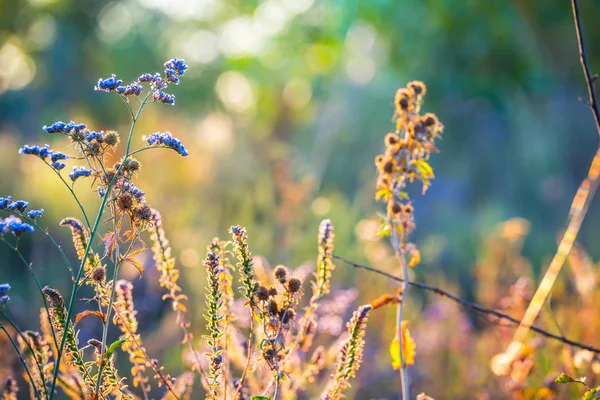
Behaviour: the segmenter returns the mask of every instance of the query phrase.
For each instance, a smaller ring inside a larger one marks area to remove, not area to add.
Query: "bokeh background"
[[[173,57],[184,58],[190,68],[175,91],[176,107],[149,106],[138,125],[137,145],[143,134],[168,130],[184,142],[191,156],[183,158],[165,150],[139,155],[144,167],[138,180],[152,206],[163,212],[166,230],[184,275],[184,288],[191,298],[194,326],[201,331],[205,275],[200,265],[207,243],[215,236],[226,237],[229,225],[246,225],[253,253],[291,267],[314,264],[318,222],[331,217],[336,229],[336,254],[399,273],[386,241],[376,238],[378,205],[374,202],[375,156],[383,150],[383,136],[392,129],[393,96],[397,88],[416,78],[428,84],[424,110],[436,113],[446,128],[432,161],[437,177],[424,197],[417,187],[413,194],[417,226],[413,239],[422,251],[423,263],[413,271],[413,278],[437,284],[470,299],[497,308],[521,275],[537,282],[554,250],[573,196],[590,163],[598,140],[589,110],[577,99],[586,97],[569,1],[477,0],[265,0],[137,0],[101,2],[88,0],[0,0],[0,194],[23,198],[46,210],[43,222],[69,248],[69,233],[56,226],[63,216],[79,216],[75,202],[40,160],[16,154],[23,144],[46,143],[65,151],[67,144],[41,131],[41,126],[59,120],[85,122],[94,129],[128,130],[129,115],[118,98],[92,90],[97,79],[114,73],[127,82],[146,72],[162,71],[162,62]],[[443,398],[505,397],[507,382],[489,372],[489,358],[509,342],[510,333],[441,300],[412,291],[407,312],[419,348],[416,366],[411,371],[414,390]],[[366,362],[353,387],[353,398],[397,398],[397,374],[390,369],[387,347],[394,333],[395,311],[391,308],[374,314],[367,336]],[[161,303],[156,271],[150,268],[134,289],[148,348],[173,372],[181,371],[179,333],[173,329],[169,308]],[[25,269],[7,248],[0,248],[0,281],[13,284],[11,310],[22,326],[34,328],[39,299]],[[67,271],[43,237],[31,234],[20,243],[41,281],[67,291],[70,284]],[[354,306],[396,289],[392,283],[338,263],[333,286],[358,289]],[[571,319],[590,301],[575,283],[577,277],[568,266],[554,295],[558,322]],[[595,201],[580,234],[581,252],[591,278],[596,278],[592,260],[600,259],[600,208]],[[600,2],[583,0],[581,10],[592,70],[600,71]],[[564,368],[553,349],[566,350],[547,343],[526,386],[543,388],[546,375]],[[563,325],[568,334],[593,342],[597,316],[590,307],[587,326]],[[88,207],[98,207],[96,195],[83,184],[76,189]],[[92,322],[81,325],[83,338],[97,329]],[[550,330],[557,329],[544,312],[539,323]],[[124,275],[135,279],[135,270],[125,268]]]

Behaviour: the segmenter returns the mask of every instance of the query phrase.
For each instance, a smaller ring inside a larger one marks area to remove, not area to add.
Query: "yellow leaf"
[[[410,333],[407,327],[409,321],[402,321],[401,327],[402,333],[403,350],[402,352],[405,364],[406,365],[413,365],[415,360],[416,350],[416,345],[414,341],[410,335]],[[394,369],[401,369],[400,348],[400,341],[396,335],[393,340],[391,344],[389,349],[392,360],[392,365]]]

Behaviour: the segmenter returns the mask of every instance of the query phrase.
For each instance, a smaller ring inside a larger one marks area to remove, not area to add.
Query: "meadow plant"
[[[164,229],[161,214],[149,205],[144,191],[136,185],[136,177],[141,171],[141,162],[134,157],[147,150],[169,149],[184,157],[188,155],[185,145],[169,132],[154,132],[137,139],[136,124],[143,110],[152,103],[175,105],[175,95],[167,92],[180,82],[188,67],[183,60],[175,58],[164,63],[164,73],[144,73],[134,82],[126,84],[115,75],[98,80],[94,90],[113,94],[122,100],[131,118],[130,130],[125,136],[113,130],[93,130],[83,123],[57,121],[42,128],[48,134],[62,137],[71,143],[69,154],[51,149],[49,145],[25,145],[18,151],[24,156],[33,156],[48,166],[71,194],[79,208],[80,216],[63,218],[59,225],[69,229],[77,259],[74,263],[41,223],[44,209],[30,209],[28,201],[0,197],[0,209],[8,215],[0,221],[0,239],[16,253],[36,284],[44,306],[40,312],[39,330],[21,330],[10,317],[10,284],[0,284],[0,327],[11,342],[25,372],[31,398],[48,400],[61,397],[76,399],[149,399],[159,395],[164,399],[199,398],[193,382],[199,383],[206,399],[293,399],[299,396],[319,396],[324,399],[341,399],[361,364],[367,319],[370,312],[384,304],[359,306],[347,325],[347,333],[335,340],[329,352],[324,345],[313,348],[318,325],[330,315],[319,313],[319,307],[330,294],[333,270],[334,226],[329,219],[319,225],[316,270],[312,276],[301,278],[282,264],[270,271],[268,266],[257,264],[251,253],[246,228],[239,226],[230,227],[231,241],[216,239],[209,244],[203,265],[206,273],[206,332],[199,341],[193,335],[180,273]],[[144,266],[136,257],[150,247],[159,277],[159,284],[164,290],[163,300],[170,303],[185,346],[184,357],[191,370],[176,378],[170,375],[144,345],[133,297],[135,282],[118,277],[124,263],[132,264],[142,277]],[[41,285],[19,245],[22,236],[36,231],[46,237],[60,254],[71,277],[72,288],[69,298],[54,288]],[[73,188],[84,184],[90,185],[100,200],[94,216],[83,204]],[[101,336],[80,342],[78,325],[84,317],[96,321],[102,329]],[[15,399],[19,389],[16,380],[8,378],[0,391],[2,399]],[[87,285],[93,292],[93,299],[87,299],[88,308],[76,314],[75,305]],[[119,371],[115,359],[118,353],[126,353],[130,370]],[[112,324],[118,328],[121,336],[109,342],[109,328]],[[312,296],[302,302],[309,279]],[[353,298],[341,302],[343,315]],[[236,275],[240,283],[237,297],[234,283]],[[67,172],[67,163],[76,164]],[[426,116],[422,124],[430,123]]]

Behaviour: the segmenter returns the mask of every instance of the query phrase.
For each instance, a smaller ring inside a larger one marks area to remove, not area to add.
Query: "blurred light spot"
[[[36,71],[35,63],[32,58],[27,55],[15,44],[13,40],[9,39],[0,49],[0,93],[10,90],[20,90],[29,84],[34,78]]]
[[[127,7],[121,3],[108,3],[100,12],[98,18],[98,36],[106,42],[111,43],[119,42],[132,28],[132,20],[131,15]]]
[[[219,152],[226,152],[232,150],[233,140],[233,122],[228,116],[222,113],[211,113],[201,120],[197,128],[197,136],[201,145],[205,146],[214,151]]]
[[[199,262],[199,256],[196,250],[189,248],[182,251],[179,258],[183,266],[190,267],[196,266]]]
[[[331,71],[334,67],[337,61],[336,54],[333,49],[328,46],[321,44],[316,44],[311,46],[310,46],[306,52],[307,62],[309,68],[311,72],[316,73],[325,74]]]
[[[344,44],[346,51],[346,72],[350,80],[357,84],[362,85],[366,84],[372,80],[376,70],[376,65],[372,55],[374,47],[376,43],[376,31],[372,26],[364,22],[359,21],[352,24],[348,31]]]
[[[219,10],[220,4],[220,0],[146,0],[137,0],[141,5],[147,8],[157,9],[174,18],[187,20],[192,19],[209,19]]]
[[[378,239],[377,233],[378,233],[380,226],[380,221],[373,219],[366,219],[359,221],[355,228],[355,233],[357,237],[361,240],[366,241],[373,241]]]
[[[40,15],[31,25],[27,34],[27,41],[32,47],[38,50],[42,50],[47,48],[54,42],[56,33],[56,23],[54,18],[49,15]]]
[[[347,52],[365,54],[372,51],[376,40],[376,30],[369,24],[360,21],[352,24],[348,31],[344,44]]]
[[[353,57],[347,60],[346,67],[346,72],[350,80],[357,84],[362,85],[366,84],[371,81],[375,74],[376,68],[375,62],[367,56],[361,57]]]
[[[286,103],[292,108],[297,109],[304,108],[310,102],[312,94],[312,89],[309,83],[306,79],[300,78],[292,78],[285,86],[283,92],[283,98]]]
[[[331,201],[324,197],[318,197],[313,201],[311,205],[311,209],[315,215],[319,216],[323,216],[325,215],[330,211],[331,207]]]
[[[250,81],[241,73],[237,71],[227,71],[220,75],[216,83],[216,93],[227,109],[236,112],[243,112],[248,110],[255,105],[256,99],[254,89]]]
[[[315,0],[280,0],[281,2],[290,12],[298,14],[306,12],[313,4]]]
[[[219,46],[221,50],[224,54],[232,56],[255,55],[259,54],[261,50],[265,48],[265,36],[262,31],[256,25],[252,19],[247,17],[241,17],[232,19],[225,23],[222,29]]]
[[[273,36],[278,34],[284,29],[289,18],[289,15],[284,7],[278,2],[274,0],[267,0],[260,4],[255,11],[254,16],[254,22],[256,27],[266,35]]]
[[[188,64],[195,63],[207,64],[215,60],[219,53],[217,43],[219,38],[214,33],[206,30],[199,30],[197,31],[185,36],[180,40],[172,42],[176,49],[172,50],[174,54],[178,54],[178,57],[184,58]]]

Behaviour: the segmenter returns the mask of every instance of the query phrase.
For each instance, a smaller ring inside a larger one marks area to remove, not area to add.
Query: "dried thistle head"
[[[278,265],[275,269],[273,273],[273,275],[276,281],[277,281],[283,285],[287,282],[288,272],[286,267],[282,265]]]

